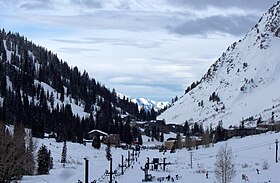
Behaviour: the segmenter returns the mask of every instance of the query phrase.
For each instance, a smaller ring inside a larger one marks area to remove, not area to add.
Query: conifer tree
[[[62,86],[60,96],[61,103],[62,102],[64,102],[64,93],[65,95],[63,84]]]
[[[99,136],[95,136],[97,137],[93,138],[92,145],[94,148],[99,149],[100,149],[101,145],[100,138]]]
[[[53,157],[51,157],[51,151],[49,149],[49,157],[50,157],[49,161],[50,165],[50,169],[53,169]]]
[[[160,142],[164,142],[164,133],[162,132],[160,136]]]
[[[26,173],[28,175],[34,175],[35,165],[35,161],[33,153],[34,153],[34,147],[35,147],[32,137],[32,136],[31,134],[28,138],[28,146],[26,150],[26,156],[25,165],[26,169],[25,167]]]
[[[143,145],[143,141],[141,133],[139,133],[138,138],[139,145]]]
[[[133,142],[133,136],[131,132],[130,121],[127,121],[124,127],[124,139],[123,139],[125,143],[130,144]]]
[[[188,121],[186,119],[184,126],[184,135],[189,135],[190,129]]]
[[[54,96],[53,92],[51,92],[50,98],[50,102],[52,109],[54,106]]]
[[[18,176],[19,178],[24,174],[25,170],[24,171],[25,165],[24,163],[26,158],[25,153],[26,148],[25,141],[25,131],[24,126],[20,123],[21,124],[15,123],[14,129],[13,142],[14,143],[16,143],[15,148],[15,153],[16,153],[13,161],[19,163],[15,164],[15,169],[14,174]]]
[[[66,163],[67,151],[67,147],[66,140],[65,140],[63,145],[61,159],[61,163],[65,163],[64,164]]]
[[[111,151],[111,147],[110,140],[108,140],[106,150],[106,157],[108,161],[110,161],[112,157]]]
[[[39,175],[42,174],[49,174],[49,171],[51,167],[50,164],[51,160],[50,153],[45,145],[42,145],[39,150],[38,152],[37,161],[38,166],[37,171],[37,172]]]
[[[225,139],[225,133],[222,125],[223,125],[222,121],[219,121],[217,128],[216,126],[215,136],[215,140],[216,142],[221,141]]]

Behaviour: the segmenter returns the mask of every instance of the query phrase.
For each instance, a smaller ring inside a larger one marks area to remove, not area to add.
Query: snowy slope
[[[208,148],[201,148],[191,151],[193,155],[192,161],[193,167],[190,166],[191,161],[190,152],[186,149],[177,150],[175,154],[167,152],[164,154],[156,150],[142,150],[139,156],[132,166],[126,169],[123,175],[117,176],[115,180],[119,183],[140,183],[144,177],[144,173],[141,169],[144,165],[148,156],[150,159],[158,157],[162,163],[162,158],[166,158],[166,162],[170,162],[172,164],[167,166],[167,170],[149,171],[149,173],[157,178],[170,176],[175,178],[178,173],[179,180],[174,179],[176,183],[196,182],[203,183],[211,183],[216,182],[213,171],[215,167],[216,157],[217,153],[221,146],[227,144],[232,150],[234,157],[233,161],[235,165],[237,173],[232,182],[237,183],[244,182],[240,179],[242,174],[246,174],[251,182],[257,183],[272,182],[279,182],[280,178],[279,169],[279,162],[275,164],[275,140],[280,138],[280,133],[269,133],[241,138],[237,138],[231,139],[225,142],[220,142]],[[108,182],[108,176],[100,179],[104,172],[109,169],[109,163],[105,156],[105,146],[103,145],[100,150],[96,150],[89,144],[85,146],[75,143],[67,142],[67,162],[65,168],[59,162],[61,158],[61,154],[63,143],[56,143],[54,139],[39,139],[39,145],[44,144],[51,150],[51,154],[54,159],[54,169],[51,170],[49,175],[31,176],[24,176],[20,183],[41,183],[50,182],[54,183],[69,182],[78,182],[78,179],[84,181],[84,158],[89,159],[89,181],[98,180],[97,183]],[[126,150],[112,148],[111,151],[113,155],[113,170],[118,167],[121,160],[121,155],[127,158],[128,151]],[[209,179],[206,179],[205,174],[207,170],[209,173]],[[266,162],[269,169],[263,169]],[[260,174],[256,174],[256,169],[260,169]],[[165,180],[164,182],[171,182]],[[159,182],[155,180],[154,182]]]
[[[233,43],[211,67],[201,80],[201,83],[178,100],[174,105],[159,116],[158,119],[165,119],[167,123],[175,123],[182,124],[187,120],[190,122],[201,122],[206,126],[215,125],[221,120],[225,129],[231,125],[239,126],[241,120],[253,117],[255,120],[261,116],[263,120],[269,120],[272,116],[272,112],[274,112],[274,119],[279,121],[280,103],[280,96],[279,92],[280,86],[280,57],[279,53],[280,43],[280,2],[268,10],[259,21],[247,34],[244,38],[236,43]],[[209,100],[214,91],[220,100]],[[247,125],[256,125],[253,123]]]
[[[132,99],[130,100],[134,103],[138,103],[137,104],[140,109],[143,107],[144,107],[145,111],[151,111],[151,109],[155,109],[153,110],[158,111],[169,105],[169,102],[157,102],[153,100],[142,98],[134,98],[136,99]]]

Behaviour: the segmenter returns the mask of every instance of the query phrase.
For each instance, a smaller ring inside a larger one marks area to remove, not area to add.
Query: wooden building
[[[110,145],[118,145],[116,146],[120,145],[120,138],[119,134],[109,134],[108,136],[104,136],[102,139],[102,141],[105,145],[106,144],[110,143]]]
[[[93,139],[98,136],[100,137],[101,136],[108,136],[108,134],[100,130],[95,129],[89,132],[88,133],[89,136]]]

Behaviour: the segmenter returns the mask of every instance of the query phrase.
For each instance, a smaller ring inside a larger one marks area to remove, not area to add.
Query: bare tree
[[[19,127],[15,127],[14,133],[12,136],[10,133],[6,128],[4,124],[2,122],[1,125],[1,130],[0,134],[1,142],[1,153],[0,164],[1,176],[4,180],[19,179],[21,178],[23,174],[23,169],[25,152],[24,135],[26,134],[21,134],[22,130],[22,126],[20,125]]]
[[[182,148],[181,134],[178,132],[176,137],[177,147],[175,148],[180,149]]]
[[[231,148],[230,149],[226,143],[223,147],[222,145],[219,151],[218,150],[217,158],[216,160],[214,173],[217,180],[222,183],[230,183],[232,179],[236,176],[236,171],[233,160],[233,156]]]
[[[189,134],[186,134],[185,141],[185,147],[190,150],[191,150],[192,142],[191,138],[190,138]]]
[[[34,171],[34,166],[33,168],[28,164],[26,163],[28,158],[29,162],[32,160],[32,155],[31,157],[27,158],[29,153],[25,152],[27,151],[25,141],[25,133],[23,125],[15,126],[14,132],[13,135],[6,129],[6,127],[3,122],[0,121],[0,178],[4,180],[20,179],[23,175],[28,174],[32,174]],[[35,149],[29,145],[28,148]]]
[[[202,139],[202,143],[204,146],[204,147],[208,148],[211,141],[210,139],[210,135],[209,128],[207,128],[207,129],[203,134]]]

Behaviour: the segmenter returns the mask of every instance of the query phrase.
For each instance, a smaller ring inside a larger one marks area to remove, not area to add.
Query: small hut
[[[108,134],[100,130],[95,129],[89,132],[88,133],[89,136],[93,138],[92,139],[96,138],[97,137],[103,136],[104,138],[104,136],[107,137],[108,135]]]

